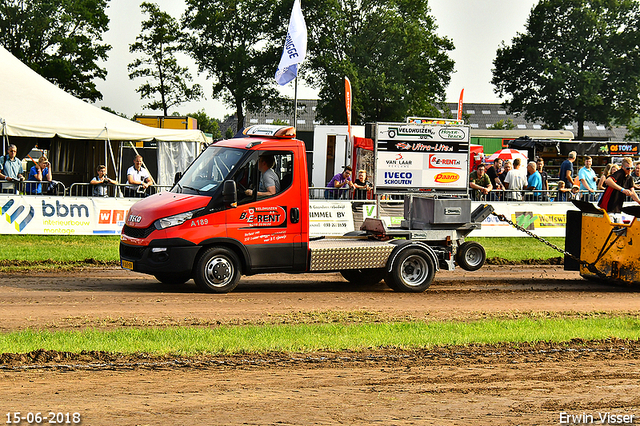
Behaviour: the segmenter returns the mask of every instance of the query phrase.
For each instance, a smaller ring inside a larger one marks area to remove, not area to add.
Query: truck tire
[[[161,275],[160,274],[154,275],[157,280],[164,284],[172,284],[179,285],[185,283],[192,278],[189,274],[181,273],[165,273]]]
[[[370,285],[377,284],[385,278],[385,271],[382,267],[377,269],[359,269],[341,270],[340,272],[343,277],[348,281],[353,284],[360,285]]]
[[[196,268],[194,272],[194,279],[196,283],[203,291],[211,293],[226,293],[232,291],[237,285],[241,275],[240,262],[237,256],[233,251],[220,247],[215,247],[207,250],[200,256],[196,264]]]
[[[402,250],[394,260],[389,273],[388,271],[385,280],[386,284],[396,291],[403,292],[422,292],[429,287],[434,278],[436,269],[435,265],[431,257],[423,250],[415,248]]]
[[[486,258],[486,253],[482,245],[473,241],[468,241],[459,246],[456,252],[456,263],[462,268],[468,271],[475,271],[479,269],[484,265]]]

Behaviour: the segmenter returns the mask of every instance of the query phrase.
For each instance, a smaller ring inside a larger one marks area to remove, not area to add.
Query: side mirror
[[[237,195],[237,191],[236,182],[232,180],[226,180],[223,184],[223,192],[222,190],[223,203],[226,205],[231,205],[232,207],[236,207],[238,198]]]
[[[174,176],[174,185],[178,183],[182,176],[182,172],[176,172]]]

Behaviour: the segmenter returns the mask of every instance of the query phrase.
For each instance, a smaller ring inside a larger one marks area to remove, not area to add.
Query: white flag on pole
[[[297,77],[298,67],[304,60],[306,56],[307,44],[307,28],[301,10],[300,0],[295,0],[291,14],[288,31],[283,51],[279,65],[275,75],[275,78],[278,84],[285,85]]]

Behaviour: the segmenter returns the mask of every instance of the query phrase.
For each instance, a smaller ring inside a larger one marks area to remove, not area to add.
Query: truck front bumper
[[[153,246],[139,246],[131,245],[120,242],[119,250],[121,267],[133,271],[154,275],[161,275],[165,273],[178,274],[190,274],[192,270],[197,255],[201,247],[184,240],[166,239],[168,240],[155,240]]]

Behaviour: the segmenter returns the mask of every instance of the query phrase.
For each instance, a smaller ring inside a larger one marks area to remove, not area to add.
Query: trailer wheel
[[[359,269],[341,270],[340,272],[343,277],[348,281],[353,284],[362,285],[370,285],[377,284],[385,278],[385,271],[382,267],[377,269]]]
[[[158,274],[154,276],[157,280],[164,284],[179,285],[185,283],[192,278],[189,274],[181,273],[165,273],[161,275]]]
[[[232,291],[237,285],[241,275],[239,259],[235,253],[225,248],[219,247],[215,247],[207,250],[201,255],[196,264],[196,268],[194,274],[194,279],[196,283],[202,290],[212,293],[226,293]]]
[[[421,292],[427,289],[430,285],[434,278],[436,269],[433,261],[429,255],[422,250],[418,249],[406,249],[401,252],[393,261],[390,272],[388,272],[385,278],[387,285],[396,291],[405,292]]]
[[[456,263],[462,268],[468,271],[475,271],[479,269],[484,265],[486,258],[486,253],[482,245],[473,241],[468,241],[459,246],[456,252]]]

